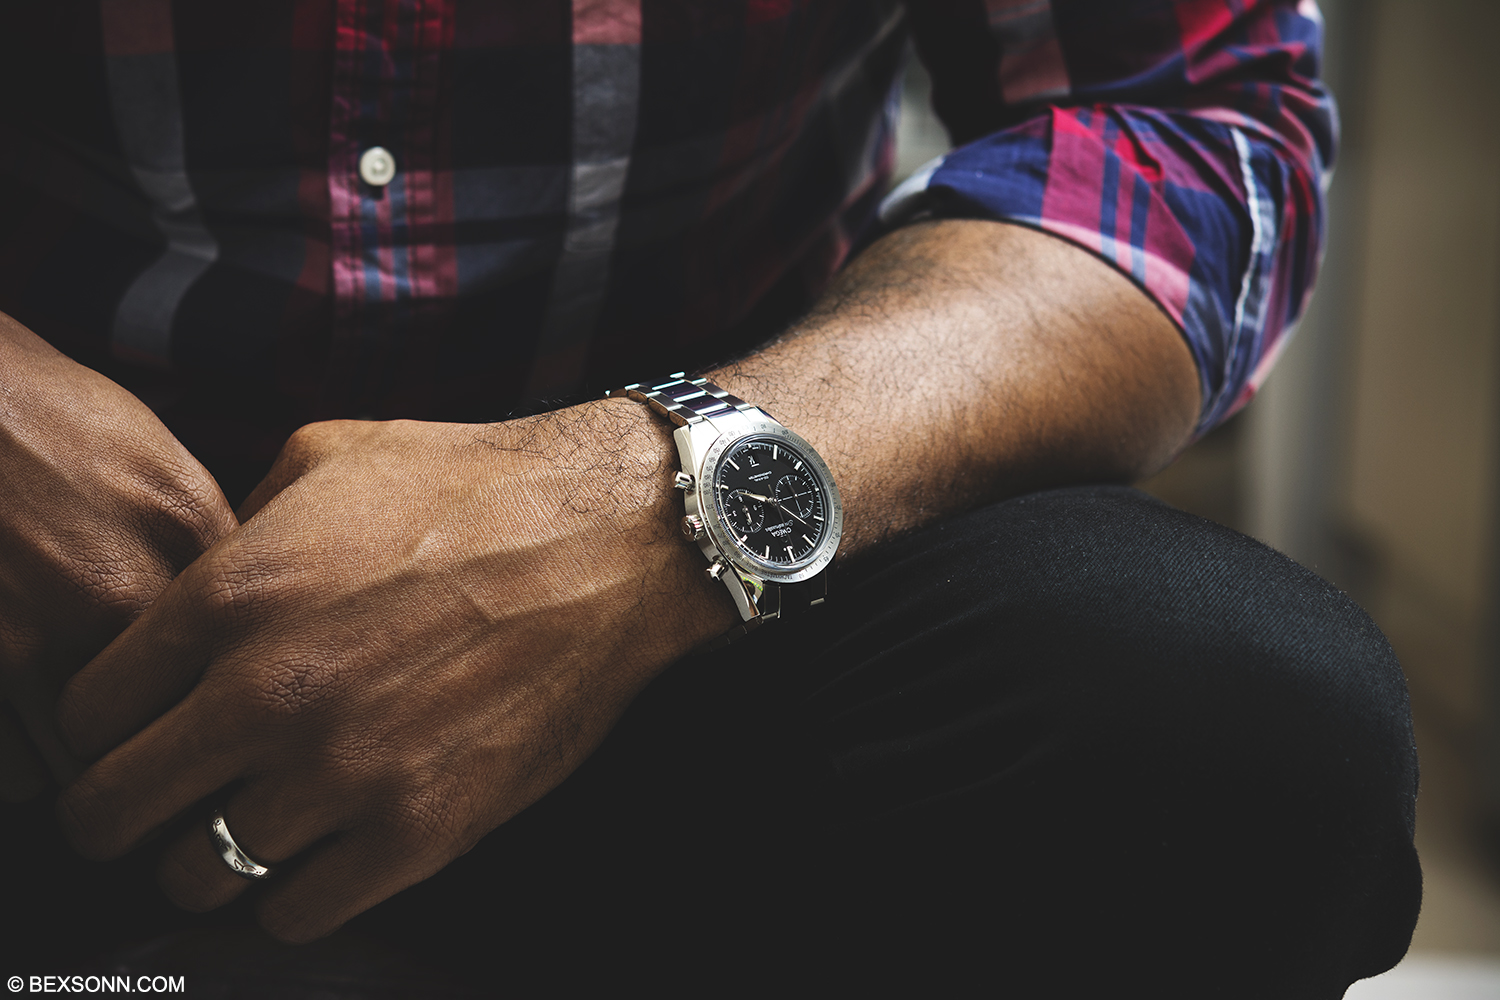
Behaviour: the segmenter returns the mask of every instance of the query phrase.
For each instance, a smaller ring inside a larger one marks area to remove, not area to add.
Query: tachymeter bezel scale
[[[833,561],[842,532],[842,503],[831,474],[821,457],[801,436],[772,420],[757,420],[740,433],[721,435],[708,450],[700,466],[699,510],[709,539],[725,557],[763,579],[780,583],[795,583],[815,577]],[[765,560],[741,545],[722,520],[714,496],[723,459],[732,449],[753,437],[783,443],[802,458],[809,477],[822,493],[826,508],[826,521],[823,533],[809,553],[793,563],[778,563]]]

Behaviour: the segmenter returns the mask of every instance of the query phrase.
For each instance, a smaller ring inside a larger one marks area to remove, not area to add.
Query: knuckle
[[[330,420],[303,425],[291,434],[282,450],[282,458],[295,463],[311,464],[320,457],[337,448],[362,422],[352,420]]]
[[[409,854],[423,850],[428,847],[433,838],[433,830],[429,818],[400,808],[387,821],[387,835],[391,846],[401,853]]]
[[[199,607],[212,623],[225,627],[231,627],[245,621],[263,609],[270,596],[269,587],[274,577],[273,571],[254,560],[240,560],[237,564],[209,566],[195,575],[188,584]]]
[[[78,608],[85,614],[87,625],[122,628],[140,615],[170,581],[170,573],[163,571],[154,559],[141,559],[138,553],[129,551],[125,545],[107,545],[103,539],[97,539],[77,546],[59,561],[59,567]]]
[[[339,671],[334,665],[310,658],[294,658],[258,665],[252,678],[246,686],[247,709],[253,718],[275,726],[303,716],[325,704],[339,683]]]
[[[453,840],[452,807],[429,787],[402,797],[386,819],[386,835],[391,846],[404,855],[425,854]]]
[[[234,528],[234,518],[217,486],[205,471],[185,458],[178,460],[170,459],[144,463],[135,471],[136,509],[146,512],[142,515],[145,529],[179,570]]]
[[[358,421],[325,421],[301,426],[291,434],[282,446],[262,487],[269,483],[277,484],[276,492],[309,473],[328,456],[342,447],[342,443],[349,433],[346,428],[357,425]]]
[[[320,424],[307,424],[298,428],[291,434],[283,445],[278,458],[278,464],[283,462],[293,464],[317,454],[319,441],[323,433]]]
[[[142,614],[169,581],[165,578],[148,578],[145,574],[113,573],[94,566],[95,572],[80,568],[78,578],[82,589],[91,606],[97,610],[102,622],[112,623],[115,628],[122,629]]]

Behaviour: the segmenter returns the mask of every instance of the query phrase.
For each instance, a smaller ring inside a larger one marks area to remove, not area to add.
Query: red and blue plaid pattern
[[[1336,133],[1334,107],[1318,78],[1323,22],[1314,0],[987,0],[988,28],[999,43],[998,67],[988,100],[974,100],[975,71],[943,58],[941,44],[958,44],[952,32],[919,38],[935,78],[935,100],[965,144],[911,179],[887,201],[883,214],[890,223],[917,214],[990,216],[1034,225],[1096,252],[1137,281],[1182,328],[1199,367],[1204,402],[1199,428],[1203,432],[1247,402],[1266,374],[1311,291],[1323,239],[1323,189],[1331,168]],[[956,10],[972,5],[948,0]]]
[[[15,7],[0,42],[0,308],[140,394],[204,457],[268,458],[298,423],[346,414],[478,421],[632,380],[643,372],[692,367],[749,345],[804,308],[869,228],[891,167],[893,95],[908,32],[935,76],[935,104],[961,146],[886,203],[890,221],[918,213],[992,216],[1033,224],[1089,247],[1135,278],[1183,328],[1204,376],[1206,427],[1245,400],[1305,300],[1319,254],[1322,178],[1333,153],[1332,106],[1317,81],[1319,20],[1311,0],[499,0],[266,0],[254,7],[147,0],[61,0]],[[376,144],[392,152],[397,173],[383,188],[360,179],[359,157]]]

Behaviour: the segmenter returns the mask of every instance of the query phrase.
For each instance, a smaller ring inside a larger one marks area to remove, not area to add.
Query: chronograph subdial
[[[747,495],[741,491],[732,490],[722,485],[721,490],[726,491],[723,500],[723,507],[728,523],[737,534],[743,537],[760,531],[764,525],[766,514],[765,504],[759,499]]]
[[[794,515],[805,524],[808,517],[812,515],[815,505],[816,492],[808,481],[800,475],[794,473],[783,476],[777,481],[774,492],[774,502],[781,507]]]

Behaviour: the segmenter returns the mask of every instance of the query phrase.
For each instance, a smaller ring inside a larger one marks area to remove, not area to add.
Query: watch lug
[[[762,615],[762,600],[768,588],[774,590],[774,586],[737,570],[726,561],[722,555],[716,553],[704,573],[711,579],[722,581],[730,594],[742,619],[746,621],[758,618]]]
[[[768,586],[766,582],[731,567],[729,572],[724,573],[722,577],[734,600],[743,620],[748,620],[760,617],[763,613],[762,599]]]
[[[673,432],[678,449],[682,472],[693,477],[697,486],[702,477],[701,465],[707,453],[720,436],[720,432],[714,427],[706,422],[701,421],[697,423],[679,427]]]

